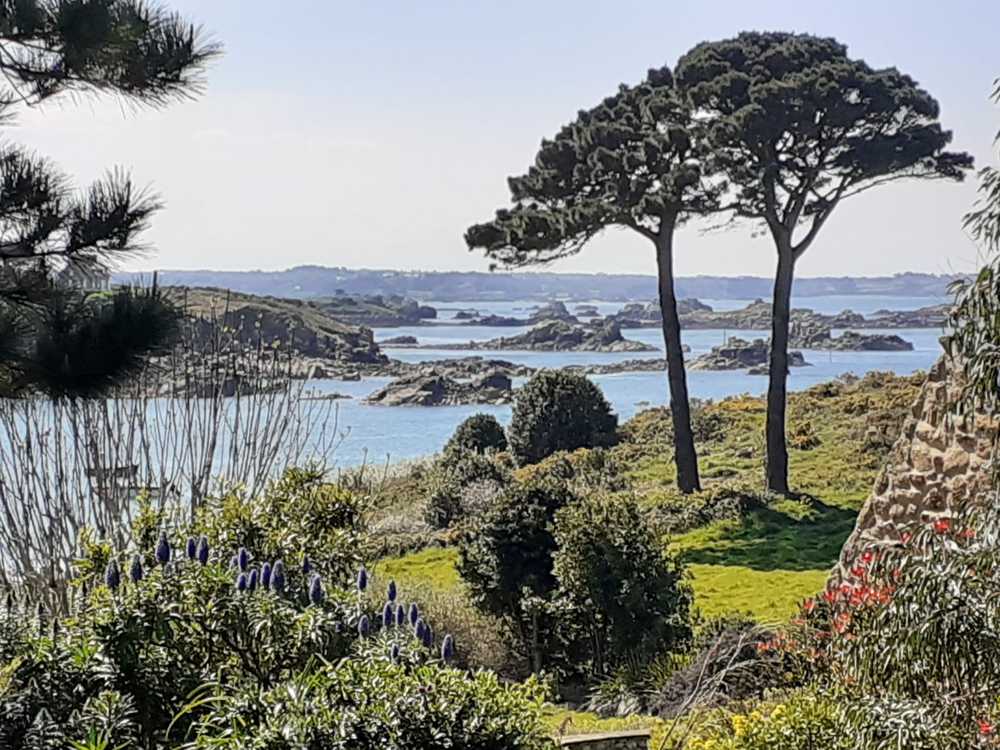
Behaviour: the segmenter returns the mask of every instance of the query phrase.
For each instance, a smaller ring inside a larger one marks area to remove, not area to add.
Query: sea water
[[[390,378],[366,378],[359,382],[318,381],[310,386],[318,393],[338,393],[351,397],[338,402],[338,429],[344,434],[333,460],[342,467],[403,461],[439,452],[460,421],[475,413],[490,413],[506,424],[510,415],[510,406],[389,407],[368,405],[363,399],[389,382]],[[914,344],[913,352],[854,352],[802,351],[809,366],[790,369],[789,390],[801,390],[848,373],[860,376],[873,371],[891,371],[902,375],[928,369],[941,354],[941,330],[925,329],[867,330],[863,332],[896,334]],[[623,330],[624,337],[654,345],[658,351],[645,353],[621,353],[506,351],[498,352],[452,348],[430,349],[384,348],[388,356],[412,363],[472,355],[500,359],[537,368],[556,368],[572,365],[602,364],[641,358],[662,358],[662,334],[658,328]],[[464,326],[453,322],[458,310],[525,318],[539,303],[528,301],[500,302],[440,302],[438,322],[428,326],[375,329],[376,341],[404,335],[415,336],[424,346],[449,345],[523,333],[525,328]],[[646,408],[663,405],[669,400],[664,372],[634,372],[592,376],[622,421]],[[751,376],[744,371],[688,371],[689,395],[703,399],[718,399],[741,393],[761,395],[767,390],[767,376]],[[847,308],[866,315],[880,309],[907,310],[946,301],[938,298],[866,296],[833,296],[796,299],[794,305],[830,315]],[[690,358],[703,354],[732,336],[750,339],[767,337],[766,331],[714,330],[683,331],[683,342],[691,348]],[[703,300],[715,309],[739,309],[753,300]],[[623,303],[566,303],[572,313],[578,304],[592,304],[604,315],[620,310]]]

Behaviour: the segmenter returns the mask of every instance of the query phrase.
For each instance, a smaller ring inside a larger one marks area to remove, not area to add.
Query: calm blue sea
[[[338,428],[346,434],[334,458],[339,467],[401,461],[428,455],[440,450],[459,422],[474,412],[493,413],[503,423],[509,418],[510,407],[381,407],[365,405],[363,398],[390,381],[385,378],[368,378],[358,382],[319,381],[312,387],[322,393],[337,392],[353,397],[339,402]],[[904,375],[929,368],[940,354],[940,330],[890,330],[915,344],[913,352],[803,352],[810,366],[792,369],[788,387],[798,391],[847,373],[862,375],[871,371],[893,371]],[[432,345],[481,340],[520,333],[525,329],[469,327],[448,323],[459,310],[476,310],[483,314],[524,316],[538,304],[528,301],[497,303],[454,302],[433,304],[440,309],[440,322],[432,326],[375,330],[377,340],[404,335],[416,336],[421,343]],[[594,364],[646,357],[661,357],[663,353],[625,354],[522,352],[484,352],[472,350],[418,350],[385,348],[391,357],[414,362],[463,356],[487,356],[538,367],[560,367],[571,364]],[[665,374],[649,372],[593,376],[623,421],[646,407],[665,404],[668,398]],[[832,314],[848,308],[866,315],[880,309],[909,309],[941,303],[944,299],[919,297],[833,296],[796,299],[795,306]],[[768,378],[739,372],[699,372],[688,372],[689,390],[694,398],[717,399],[739,393],[764,394]],[[723,342],[724,336],[739,336],[750,339],[765,337],[764,331],[700,330],[682,333],[694,357]],[[661,332],[656,329],[624,330],[624,336],[662,348]],[[716,309],[738,309],[753,300],[702,300]],[[592,303],[603,314],[619,311],[623,304],[596,301]],[[571,313],[578,303],[569,303]]]

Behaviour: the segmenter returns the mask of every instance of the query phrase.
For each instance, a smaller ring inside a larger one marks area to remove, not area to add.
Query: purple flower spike
[[[136,554],[133,558],[130,568],[130,577],[133,582],[137,583],[143,579],[144,573],[141,555]]]
[[[359,571],[357,577],[357,588],[359,592],[363,592],[367,588],[368,578],[368,574],[365,568],[363,566]]]
[[[396,664],[399,660],[400,654],[400,648],[398,644],[394,643],[391,647],[389,657],[392,662]]]
[[[235,586],[238,592],[243,592],[247,590],[248,584],[248,580],[247,576],[244,572],[240,572],[237,577],[235,582]]]
[[[425,626],[424,620],[419,618],[414,628],[414,636],[418,641],[423,642],[423,634]]]
[[[302,571],[305,576],[308,576],[312,570],[312,564],[308,556],[309,555],[304,555],[302,566]]]
[[[188,537],[186,544],[186,556],[188,560],[195,560],[197,553],[197,540],[193,537]]]
[[[245,547],[240,547],[237,554],[237,562],[240,572],[246,572],[249,565],[249,553]]]
[[[443,662],[447,663],[454,657],[454,640],[452,634],[447,634],[442,642],[441,653],[441,657]]]
[[[202,535],[199,540],[196,553],[196,557],[200,564],[204,566],[208,563],[209,555],[209,545],[207,536]]]
[[[425,623],[422,636],[423,634],[422,641],[424,646],[429,649],[433,647],[434,640],[433,631],[431,624]]]
[[[117,560],[112,558],[107,565],[105,575],[105,582],[108,588],[112,591],[117,590],[120,584],[121,579],[119,566]]]
[[[158,563],[162,565],[169,563],[171,556],[171,548],[165,531],[161,531],[155,550],[155,556]]]
[[[408,614],[411,626],[415,626],[416,622],[420,619],[420,615],[418,605],[415,603],[411,603]]]
[[[386,602],[383,609],[382,620],[384,628],[389,628],[394,624],[395,614],[392,602]]]
[[[261,568],[260,581],[262,589],[269,590],[271,586],[272,571],[271,564],[265,561]]]
[[[280,594],[284,591],[286,582],[285,575],[285,569],[283,561],[279,559],[274,564],[271,574],[271,586],[274,591]]]
[[[396,608],[396,626],[402,627],[406,621],[406,610],[403,604],[398,604]]]
[[[255,568],[250,571],[248,578],[247,585],[248,590],[251,592],[255,591],[257,587],[259,579],[259,575],[257,569]]]
[[[388,585],[387,590],[387,600],[390,602],[395,602],[397,595],[397,589],[395,581],[391,580]]]
[[[367,615],[362,615],[358,622],[358,632],[360,637],[364,638],[368,636],[370,632],[370,624]]]
[[[325,598],[325,594],[322,583],[321,577],[318,575],[314,575],[310,582],[309,591],[309,598],[311,603],[317,606],[321,604]]]

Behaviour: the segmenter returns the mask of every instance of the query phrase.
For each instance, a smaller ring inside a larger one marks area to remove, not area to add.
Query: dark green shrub
[[[534,376],[517,392],[509,430],[509,442],[511,450],[520,466],[535,463],[558,451],[573,451],[580,448],[607,447],[616,443],[617,419],[600,389],[585,376],[561,371],[541,371]]]
[[[650,660],[660,652],[679,650],[691,641],[690,610],[693,596],[680,563],[668,554],[632,498],[595,495],[564,507],[556,513],[554,538],[557,548],[553,557],[553,573],[557,582],[557,607],[563,614],[564,631],[573,636],[593,676],[601,677],[630,658]]]
[[[576,499],[564,486],[553,483],[533,483],[512,486],[504,493],[461,547],[458,566],[459,573],[467,584],[474,602],[483,610],[502,619],[515,647],[528,658],[529,669],[536,672],[541,669],[546,646],[554,637],[555,621],[543,608],[557,587],[553,571],[553,555],[555,551],[554,522],[556,512]]]
[[[439,475],[429,482],[431,488],[425,508],[424,519],[432,528],[444,529],[462,520],[482,514],[510,480],[507,470],[487,455],[472,452],[450,461],[439,461]]]
[[[459,457],[472,453],[485,454],[506,451],[508,446],[504,430],[494,416],[486,414],[476,414],[463,421],[458,427],[446,445],[444,451],[445,457]]]

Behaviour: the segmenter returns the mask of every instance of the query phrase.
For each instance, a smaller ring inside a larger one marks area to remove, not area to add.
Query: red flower
[[[874,552],[869,550],[864,552],[861,557],[861,562],[866,565],[870,564],[874,559]]]
[[[985,719],[978,720],[978,726],[980,734],[987,736],[994,734],[995,729],[994,725]]]
[[[864,578],[866,574],[865,568],[859,565],[851,568],[850,572],[854,577],[859,578]]]
[[[811,599],[807,599],[802,606],[803,610],[808,614],[813,612],[816,605],[815,600]]]
[[[909,543],[912,537],[911,533],[904,531],[901,535],[901,541],[904,545]]]
[[[837,596],[835,592],[831,590],[828,590],[823,593],[824,600],[828,603],[832,603],[836,601]]]
[[[849,612],[842,612],[835,617],[833,624],[834,628],[838,633],[843,634],[851,624],[851,616]]]
[[[951,523],[950,519],[946,518],[939,518],[934,522],[933,527],[935,531],[940,534],[944,534],[948,532],[951,527]]]
[[[971,539],[975,538],[976,534],[975,530],[971,528],[966,528],[960,533],[960,537],[964,539]]]

